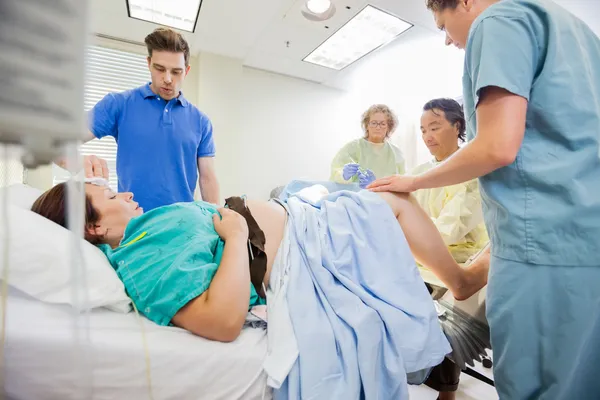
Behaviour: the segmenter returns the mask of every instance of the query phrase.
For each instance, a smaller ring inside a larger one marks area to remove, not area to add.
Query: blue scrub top
[[[529,100],[524,139],[515,162],[480,178],[485,220],[492,243],[492,252],[497,257],[526,263],[557,265],[600,266],[600,40],[586,24],[549,0],[503,0],[489,7],[472,24],[467,42],[463,86],[468,138],[472,139],[476,134],[477,123],[475,110],[482,89],[489,86],[499,87]]]
[[[118,144],[117,159],[118,192],[133,192],[140,205],[147,211],[165,205],[181,202],[190,202],[194,200],[193,196],[198,178],[198,170],[197,161],[199,157],[211,157],[215,155],[212,125],[208,117],[187,101],[182,95],[167,102],[153,92],[148,84],[126,92],[107,94],[90,112],[89,130],[98,138],[113,136]]]

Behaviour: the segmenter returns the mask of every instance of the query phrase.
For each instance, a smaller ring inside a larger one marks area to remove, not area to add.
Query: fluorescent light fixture
[[[398,36],[412,27],[413,25],[368,4],[365,8],[306,57],[303,61],[311,63],[336,70],[341,70],[378,48],[388,43]]]
[[[320,14],[324,13],[329,10],[332,5],[331,0],[309,0],[306,2],[306,6],[309,11],[315,14]]]
[[[129,17],[142,20],[177,29],[194,33],[202,1],[201,0],[126,0]]]

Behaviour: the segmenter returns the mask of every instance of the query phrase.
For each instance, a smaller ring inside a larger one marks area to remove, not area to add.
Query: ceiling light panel
[[[397,17],[372,6],[368,5],[353,18],[306,57],[303,61],[311,63],[336,70],[340,70],[355,62],[376,49],[388,43],[398,36],[412,27],[413,25]]]
[[[201,6],[202,0],[126,0],[129,17],[146,21],[161,25],[166,26],[185,31],[194,32]]]

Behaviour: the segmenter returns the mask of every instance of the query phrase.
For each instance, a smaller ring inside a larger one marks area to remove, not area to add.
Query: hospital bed
[[[120,399],[193,400],[272,399],[272,393],[266,389],[266,375],[261,370],[267,347],[266,330],[258,328],[246,328],[235,342],[226,344],[207,340],[192,335],[178,328],[159,326],[133,313],[123,314],[103,309],[95,309],[89,313],[89,340],[82,341],[82,345],[74,354],[73,315],[71,307],[42,303],[11,288],[7,302],[5,357],[5,387],[7,398],[13,400],[69,400],[73,399],[106,400]],[[150,378],[148,376],[140,323],[144,324],[150,363]],[[88,360],[89,364],[75,371],[72,358],[75,353],[82,360]],[[151,382],[153,397],[149,392],[149,382]],[[80,324],[86,320],[81,315]]]
[[[6,299],[5,340],[3,344],[2,385],[7,399],[16,400],[110,400],[114,399],[191,400],[271,399],[272,395],[266,384],[266,375],[261,368],[267,352],[266,329],[246,327],[235,342],[227,344],[203,339],[178,328],[159,326],[126,307],[122,309],[119,298],[125,295],[121,284],[102,254],[86,259],[87,277],[96,281],[89,293],[95,293],[89,300],[100,300],[114,308],[95,306],[90,311],[79,314],[63,300],[70,299],[72,282],[65,276],[68,241],[62,228],[39,217],[35,220],[29,208],[42,191],[20,184],[0,189],[0,204],[7,197],[10,201],[10,227],[8,233],[10,245],[8,293]],[[0,254],[4,253],[3,230],[0,234]],[[7,260],[0,256],[0,267]],[[95,255],[83,249],[87,257]],[[65,291],[66,297],[56,297]]]
[[[78,315],[80,347],[76,348],[73,320],[74,314],[71,306],[46,303],[29,297],[12,286],[8,294],[6,328],[4,386],[9,399],[65,400],[76,399],[181,399],[225,400],[236,399],[270,399],[274,396],[266,384],[267,379],[262,367],[267,351],[266,330],[259,328],[246,328],[235,342],[226,344],[203,339],[178,328],[159,326],[133,312],[121,313],[95,307],[90,313]],[[40,193],[31,193],[26,203],[31,204]]]

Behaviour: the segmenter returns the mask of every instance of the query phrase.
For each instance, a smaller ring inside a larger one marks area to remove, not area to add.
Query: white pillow
[[[74,304],[72,297],[71,258],[71,232],[64,228],[24,207],[31,200],[23,198],[17,205],[9,203],[8,223],[9,229],[8,239],[9,247],[9,285],[43,302],[69,304],[81,311],[94,308],[105,307],[118,312],[130,312],[130,301],[116,273],[101,250],[82,239],[80,241],[82,254],[85,266],[88,298],[88,307],[83,304],[83,298],[79,300],[78,304]],[[4,229],[0,229],[0,260],[4,259],[6,234]],[[4,203],[0,197],[0,227],[6,224],[2,207]]]
[[[2,201],[5,191],[8,192],[9,203],[17,206],[17,207],[30,210],[35,200],[44,192],[40,190],[24,184],[14,184],[0,190],[0,201]]]

